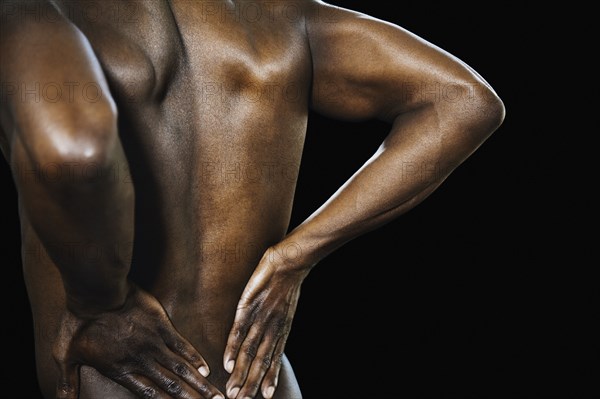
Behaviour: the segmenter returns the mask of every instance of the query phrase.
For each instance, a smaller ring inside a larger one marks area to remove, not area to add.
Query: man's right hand
[[[79,390],[79,369],[81,365],[89,366],[128,389],[141,398],[210,399],[223,399],[224,395],[208,382],[207,378],[209,371],[208,365],[194,347],[178,333],[158,300],[138,287],[132,286],[124,306],[117,310],[98,313],[91,315],[77,315],[67,310],[63,317],[57,341],[54,345],[54,356],[60,372],[56,397],[60,399],[77,399]]]

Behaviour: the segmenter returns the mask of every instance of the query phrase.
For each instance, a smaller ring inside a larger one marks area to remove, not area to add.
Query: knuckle
[[[272,360],[271,356],[265,356],[261,361],[263,368],[267,368],[271,366]]]
[[[198,386],[198,391],[204,395],[208,394],[210,392],[210,388],[208,384],[204,383],[203,383]]]
[[[175,340],[174,345],[174,349],[179,352],[181,352],[185,350],[185,345],[182,341],[178,340]]]
[[[189,369],[183,364],[179,363],[178,363],[174,366],[173,370],[176,374],[182,377],[185,377],[189,375],[190,373]]]
[[[238,324],[239,325],[236,325],[232,331],[232,335],[233,339],[237,342],[239,342],[245,337],[247,329],[246,330],[243,326]]]
[[[254,393],[258,391],[260,387],[260,384],[257,382],[250,382],[252,383],[248,383],[248,387],[250,390],[250,391]]]
[[[167,381],[166,384],[166,390],[169,394],[174,395],[179,395],[183,392],[183,387],[176,381]]]
[[[281,366],[283,362],[283,353],[278,353],[272,360],[272,364],[276,366]]]
[[[144,399],[153,399],[157,397],[157,390],[152,387],[145,387],[140,390],[140,396]]]
[[[233,332],[232,336],[233,342],[239,344],[242,340],[244,336],[241,330],[239,329],[235,329]]]
[[[251,358],[255,358],[257,355],[258,349],[258,345],[257,347],[256,343],[249,343],[251,344],[247,344],[244,348],[244,352]]]

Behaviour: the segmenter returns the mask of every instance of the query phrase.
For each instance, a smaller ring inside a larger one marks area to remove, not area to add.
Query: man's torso
[[[87,37],[104,70],[119,111],[119,132],[130,165],[119,165],[114,177],[124,184],[131,184],[126,177],[129,167],[136,193],[136,226],[131,278],[158,298],[165,307],[179,331],[195,345],[213,368],[211,379],[222,390],[227,377],[221,366],[223,350],[241,292],[258,261],[267,248],[280,240],[287,231],[306,129],[311,78],[311,58],[304,25],[304,11],[299,3],[288,1],[207,1],[183,0],[161,1],[99,1],[77,2],[66,0],[57,2],[62,11]],[[55,304],[62,300],[59,277],[50,262],[28,262],[25,256],[25,270],[38,331],[51,336],[60,310]],[[49,347],[38,340],[38,352],[42,352],[40,370],[49,365]],[[96,381],[97,387],[108,387],[105,380]],[[91,380],[98,378],[90,371],[83,374]],[[292,248],[283,256],[294,256],[296,248]],[[75,82],[82,86],[89,82]]]

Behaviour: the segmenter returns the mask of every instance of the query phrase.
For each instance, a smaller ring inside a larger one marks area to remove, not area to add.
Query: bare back
[[[217,387],[224,388],[228,374],[219,366],[241,292],[265,249],[282,238],[288,227],[307,123],[311,64],[302,11],[295,3],[213,1],[209,2],[180,0],[171,2],[148,1],[123,4],[113,1],[95,3],[96,13],[91,18],[88,6],[65,1],[61,8],[88,38],[103,69],[119,109],[119,132],[129,163],[115,171],[115,178],[129,184],[123,173],[129,166],[136,191],[136,227],[131,278],[158,298],[179,330],[213,366],[211,380]],[[42,263],[25,256],[26,276],[38,333],[52,334],[64,306],[54,306],[64,300],[58,272],[46,257]],[[108,388],[112,398],[132,397],[123,389],[88,369],[82,376],[89,382],[82,385],[83,398],[105,397]],[[44,390],[49,395],[54,389],[49,340],[37,340],[38,368]],[[300,397],[288,366],[282,373],[279,398]],[[27,245],[37,247],[35,234],[26,228]],[[293,246],[285,256],[295,256]]]

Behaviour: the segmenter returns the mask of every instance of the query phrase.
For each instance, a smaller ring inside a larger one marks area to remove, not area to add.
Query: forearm
[[[57,162],[52,164],[62,172],[59,179],[46,179],[42,170],[50,166],[32,161],[31,157],[17,143],[13,152],[13,169],[20,172],[14,174],[19,189],[21,213],[30,222],[53,262],[59,269],[63,280],[68,306],[71,310],[80,313],[94,312],[117,307],[124,303],[127,292],[126,277],[129,271],[133,238],[133,210],[134,195],[131,180],[125,176],[127,162],[119,142],[112,148],[105,164],[83,161]],[[26,174],[24,170],[35,170],[42,171],[36,175]]]
[[[296,258],[300,263],[300,267],[309,268],[343,244],[394,219],[413,208],[433,192],[461,162],[465,160],[496,128],[492,125],[477,122],[459,112],[431,105],[403,114],[395,119],[391,132],[373,157],[369,160],[322,206],[284,239],[287,246],[290,242],[302,250],[302,255]]]

